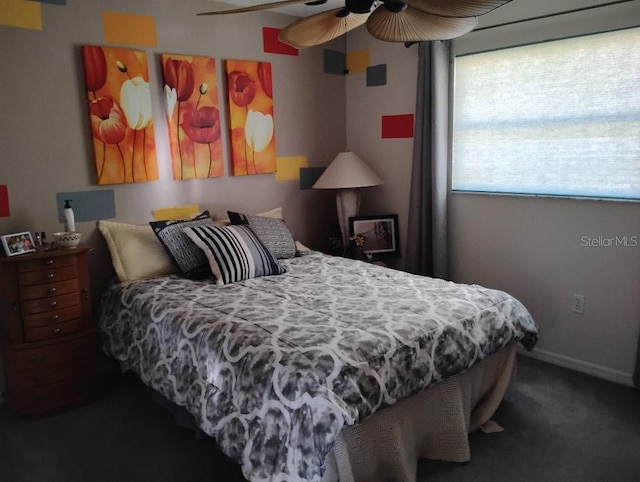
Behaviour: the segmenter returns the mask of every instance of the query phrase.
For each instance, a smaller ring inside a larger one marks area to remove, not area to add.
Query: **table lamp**
[[[354,152],[340,152],[312,187],[314,189],[337,189],[336,204],[344,251],[349,247],[348,239],[349,233],[349,218],[358,215],[360,200],[360,188],[381,185],[382,181]]]

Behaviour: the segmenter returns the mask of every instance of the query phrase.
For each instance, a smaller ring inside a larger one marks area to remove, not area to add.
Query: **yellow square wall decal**
[[[362,50],[353,51],[347,53],[347,64],[346,66],[349,74],[362,73],[366,72],[367,67],[369,67],[370,63],[370,53],[369,49],[364,49]]]
[[[277,167],[276,168],[276,181],[295,180],[300,179],[300,168],[307,167],[308,163],[307,157],[303,156],[299,156],[295,157],[277,157],[276,160]]]
[[[40,2],[34,2],[23,0],[0,0],[0,25],[36,30],[43,30],[42,22],[41,7]]]

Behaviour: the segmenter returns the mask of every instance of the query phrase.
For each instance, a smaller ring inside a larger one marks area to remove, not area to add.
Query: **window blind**
[[[459,191],[629,199],[640,199],[640,28],[632,28],[455,57],[452,171],[452,190]]]

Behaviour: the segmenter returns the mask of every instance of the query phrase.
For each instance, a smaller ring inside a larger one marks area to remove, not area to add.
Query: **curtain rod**
[[[532,21],[575,13],[594,9],[606,7],[618,4],[627,3],[634,0],[615,0],[607,3],[596,5],[577,8],[560,12],[532,17],[503,23],[485,27],[474,29],[474,32],[496,28]]]

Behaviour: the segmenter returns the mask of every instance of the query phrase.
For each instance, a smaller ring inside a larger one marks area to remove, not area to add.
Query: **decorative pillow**
[[[212,275],[207,258],[204,254],[189,238],[184,232],[184,229],[188,227],[213,226],[213,222],[207,210],[199,215],[189,220],[178,220],[154,221],[149,223],[153,230],[182,275],[188,278],[195,279],[199,279]]]
[[[258,216],[270,218],[283,220],[284,218],[283,219],[282,207],[278,207],[271,210],[264,212],[256,214]]]
[[[214,226],[188,227],[184,229],[185,234],[205,253],[208,259],[210,268],[216,278],[216,284],[222,285],[257,277],[282,274],[287,270],[280,266],[278,262],[248,226],[236,225],[229,226]]]
[[[308,247],[299,241],[296,240],[295,243],[297,252],[302,253],[312,251],[311,248]]]
[[[278,207],[268,211],[256,214],[256,216],[266,217],[270,218],[283,220],[282,207]],[[214,220],[214,224],[218,226],[224,226],[228,225],[233,224],[229,218],[225,218],[220,220]]]
[[[261,241],[277,259],[293,258],[296,254],[296,245],[292,235],[284,221],[280,219],[270,217],[247,215],[235,212],[228,211],[228,215],[233,225],[249,225]]]
[[[129,224],[100,220],[97,225],[105,240],[109,249],[114,269],[119,280],[123,282],[172,274],[176,272],[172,261],[148,224],[142,225]]]

